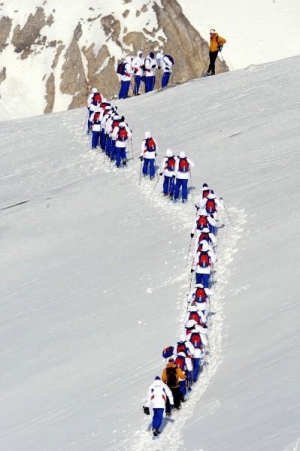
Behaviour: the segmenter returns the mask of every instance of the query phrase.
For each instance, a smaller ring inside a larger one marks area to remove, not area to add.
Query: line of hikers
[[[169,346],[163,349],[162,356],[167,360],[167,364],[160,376],[156,376],[154,382],[149,386],[146,402],[143,407],[144,413],[149,416],[151,407],[153,411],[152,429],[154,439],[160,434],[164,413],[167,417],[172,415],[172,408],[179,411],[182,402],[186,401],[193,385],[197,381],[206,361],[206,357],[209,353],[208,320],[210,309],[210,298],[214,293],[212,275],[214,271],[214,266],[217,260],[215,250],[217,243],[216,233],[220,223],[218,219],[218,211],[225,208],[223,200],[216,197],[213,190],[204,182],[198,199],[195,205],[196,209],[196,217],[190,233],[189,255],[194,240],[194,245],[191,254],[192,261],[189,292],[187,296],[187,311],[184,321],[184,330],[175,346]],[[195,275],[195,282],[192,289],[192,282]]]

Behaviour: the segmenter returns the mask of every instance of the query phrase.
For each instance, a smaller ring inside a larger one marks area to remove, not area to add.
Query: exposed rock
[[[74,35],[74,39],[77,41],[79,41],[80,37],[81,39],[82,33],[82,28],[80,23],[79,22],[76,28],[75,27]]]
[[[20,53],[26,49],[28,50],[33,45],[36,40],[40,35],[41,29],[46,25],[46,21],[45,14],[43,8],[39,7],[34,15],[30,14],[26,23],[22,29],[21,29],[19,25],[14,28],[12,39],[12,43],[15,47],[15,52]]]
[[[121,26],[120,21],[116,20],[112,15],[108,15],[110,16],[105,16],[101,18],[101,23],[103,27],[105,34],[110,37],[108,38],[115,42],[118,40],[120,34],[121,28]]]
[[[122,15],[123,15],[124,19],[125,18],[129,15],[130,11],[131,10],[127,10],[125,11],[124,11]]]
[[[60,57],[61,53],[65,47],[65,46],[61,44],[60,46],[59,44],[58,50],[57,48],[56,54],[51,66],[52,69],[55,69],[57,65],[59,57]],[[58,41],[58,43],[60,42],[62,41]]]
[[[87,60],[87,65],[88,69],[87,78],[89,87],[85,93],[87,97],[89,91],[91,87],[96,87],[102,91],[107,97],[109,97],[116,93],[119,87],[119,82],[115,72],[115,59],[111,57],[107,46],[103,45],[98,52],[96,56],[94,54],[94,45],[91,45],[87,50],[84,46],[82,50],[84,55]],[[101,71],[102,65],[104,67]],[[107,65],[105,66],[106,61]]]
[[[174,57],[175,63],[172,78],[173,83],[183,82],[198,77],[202,73],[205,68],[208,58],[208,54],[209,50],[208,45],[183,14],[182,9],[176,0],[161,0],[163,8],[154,3],[154,9],[156,13],[159,27],[158,28],[163,30],[167,38],[165,45],[161,50],[165,53],[170,54]],[[218,73],[228,70],[226,64],[217,60],[216,68]]]
[[[2,17],[0,20],[0,52],[7,46],[6,42],[9,36],[11,30],[12,24],[12,20],[8,17]]]
[[[0,73],[0,85],[6,78],[6,67],[3,67],[2,71]]]
[[[44,114],[51,113],[53,110],[54,103],[55,99],[55,81],[53,73],[51,73],[47,80],[46,85],[46,97],[45,95],[46,102],[46,106],[44,110]]]
[[[65,61],[62,67],[62,73],[61,78],[60,89],[61,93],[66,94],[72,95],[73,98],[68,108],[75,108],[83,105],[86,99],[87,85],[84,68],[81,58],[81,53],[77,42],[74,36],[69,47],[67,50],[64,57]]]

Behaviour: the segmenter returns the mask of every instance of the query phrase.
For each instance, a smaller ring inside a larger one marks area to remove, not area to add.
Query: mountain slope
[[[154,184],[144,179],[138,186],[140,162],[135,158],[128,169],[117,171],[104,161],[102,156],[90,151],[83,130],[85,110],[75,111],[1,124],[1,277],[1,377],[1,448],[12,451],[97,450],[142,450],[153,449],[147,429],[150,421],[143,416],[141,407],[149,384],[163,369],[161,350],[176,340],[181,332],[190,273],[186,258],[194,212],[195,191],[191,191],[191,203],[173,206],[160,197],[160,184],[153,193]],[[192,82],[173,89],[119,102],[119,110],[124,113],[134,132],[133,151],[136,157],[145,130],[151,129],[159,144],[159,161],[167,147],[185,151],[196,162],[191,183],[197,190],[205,180],[224,198],[233,226],[224,212],[224,226],[219,235],[216,294],[213,298],[210,339],[211,355],[207,374],[203,374],[184,408],[166,424],[160,442],[162,449],[185,450],[269,450],[295,449],[298,437],[299,395],[298,389],[299,357],[297,317],[299,313],[298,292],[299,233],[297,226],[299,207],[297,189],[299,182],[299,111],[297,70],[300,66],[300,57]],[[8,206],[26,200],[26,204],[4,209]]]

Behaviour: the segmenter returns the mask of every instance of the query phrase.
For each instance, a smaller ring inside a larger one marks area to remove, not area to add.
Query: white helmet
[[[181,151],[179,156],[181,157],[179,158],[185,158],[185,152],[183,151]]]
[[[173,151],[171,149],[167,149],[166,154],[167,157],[172,157],[173,155]]]
[[[148,131],[146,131],[145,134],[145,139],[149,139],[151,137],[151,133]]]
[[[98,89],[96,88],[92,88],[92,93],[97,93],[98,91]]]

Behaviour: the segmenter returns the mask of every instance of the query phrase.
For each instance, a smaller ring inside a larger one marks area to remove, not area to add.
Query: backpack
[[[206,267],[210,266],[210,259],[208,253],[209,252],[203,252],[203,250],[200,254],[199,259],[199,263],[198,261],[199,266],[203,268]]]
[[[170,170],[168,171],[173,172],[175,169],[175,158],[173,157],[168,157],[166,164],[166,165],[165,169]]]
[[[176,365],[181,368],[182,371],[184,371],[185,367],[185,358],[182,356],[180,356],[178,355],[175,360]]]
[[[205,241],[210,242],[211,240],[209,236],[209,233],[203,232],[202,232],[199,237],[199,244],[201,241]]]
[[[92,103],[96,104],[101,102],[102,98],[100,92],[99,94],[98,92],[94,94],[93,97],[93,101]]]
[[[121,120],[120,119],[116,119],[114,120],[113,121],[112,126],[112,130],[120,124]]]
[[[178,168],[179,172],[186,173],[189,171],[189,164],[186,157],[184,158],[179,158],[179,164]]]
[[[146,150],[146,151],[151,152],[155,152],[156,150],[156,145],[154,140],[152,139],[154,138],[148,138],[145,140]]]
[[[216,204],[215,199],[208,199],[206,203],[206,211],[211,214],[215,213],[216,211]]]
[[[206,191],[205,189],[202,193],[202,198],[208,198],[206,197],[210,194],[210,190],[208,188]]]
[[[175,63],[174,58],[170,55],[166,54],[164,56],[168,58],[174,66]]]
[[[198,287],[195,293],[195,298],[196,302],[201,302],[205,301],[207,296],[205,292],[205,289],[200,287]]]
[[[93,123],[94,121],[94,124],[97,120],[99,123],[100,112],[96,112],[94,115]]]
[[[198,313],[193,311],[194,312],[190,312],[189,316],[189,320],[195,320],[199,326],[201,322],[200,319],[199,315]]]
[[[177,345],[176,351],[178,355],[180,352],[184,352],[187,356],[188,353],[188,350],[186,345],[185,342],[181,341],[182,342],[178,342]]]
[[[166,367],[167,382],[167,386],[168,384],[169,388],[174,388],[178,385],[177,380],[177,368],[176,366]]]
[[[117,67],[116,72],[116,73],[120,75],[124,75],[125,73],[125,67],[126,63],[124,62],[120,62]]]
[[[162,353],[162,355],[165,359],[171,357],[174,353],[174,347],[172,346],[168,346],[170,347],[165,348]]]
[[[202,344],[201,337],[199,333],[193,332],[190,336],[189,340],[193,345],[195,349],[200,349],[202,348]]]
[[[126,141],[128,139],[128,135],[127,131],[125,127],[119,127],[118,135],[117,139],[122,142]]]
[[[208,223],[207,217],[202,215],[200,216],[199,217],[197,221],[197,229],[200,230],[206,227],[207,227]]]

